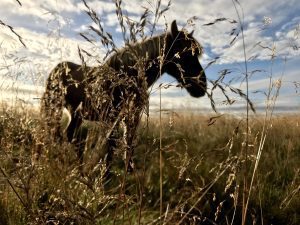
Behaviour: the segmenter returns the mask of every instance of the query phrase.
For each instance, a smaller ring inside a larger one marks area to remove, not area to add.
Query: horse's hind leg
[[[86,136],[82,131],[81,133],[80,127],[83,121],[81,116],[77,115],[76,111],[75,113],[72,113],[71,117],[71,121],[66,131],[67,135],[67,138],[69,142],[74,144],[76,148],[76,151],[81,163],[83,162],[83,155],[85,144],[85,140]]]
[[[132,172],[134,169],[134,163],[132,159],[133,154],[135,146],[134,147],[135,144],[137,128],[139,123],[140,117],[140,111],[137,110],[134,115],[130,116],[132,117],[127,117],[122,121],[123,131],[123,142],[125,149],[125,166],[128,172]]]
[[[114,151],[117,145],[115,138],[111,135],[108,140],[108,145],[106,157],[105,161],[106,165],[105,172],[104,176],[106,180],[109,180],[111,177],[111,166],[113,158]]]

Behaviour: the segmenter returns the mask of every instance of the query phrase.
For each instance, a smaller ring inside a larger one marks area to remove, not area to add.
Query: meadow
[[[116,152],[112,168],[113,174],[109,181],[102,179],[106,165],[99,163],[88,173],[83,176],[72,145],[68,143],[57,143],[46,137],[39,114],[35,111],[18,108],[2,107],[0,123],[1,152],[0,201],[0,224],[161,224],[242,224],[243,196],[249,196],[247,215],[245,224],[298,224],[300,207],[299,189],[300,117],[296,115],[276,115],[265,124],[263,115],[253,115],[249,120],[248,158],[244,159],[245,143],[245,120],[228,115],[217,117],[184,113],[166,112],[160,117],[145,117],[140,125],[134,156],[135,168],[131,174],[125,172],[121,153]],[[162,204],[163,214],[160,218],[160,185],[162,185]],[[262,149],[260,139],[265,133],[266,137]],[[261,150],[260,160],[255,170],[255,163],[259,156]],[[162,168],[162,179],[160,182],[160,168]],[[162,153],[162,159],[160,162],[160,148]],[[85,127],[92,130],[90,124]]]
[[[44,121],[39,109],[34,109],[21,101],[17,106],[1,102],[0,109],[0,225],[35,225],[46,224],[50,225],[129,224],[197,224],[206,225],[251,224],[296,225],[300,223],[300,114],[274,114],[274,109],[282,81],[273,79],[272,68],[266,75],[271,82],[265,93],[266,113],[252,113],[255,109],[249,97],[249,80],[254,73],[261,72],[248,70],[247,63],[251,58],[246,57],[246,47],[244,37],[243,9],[239,1],[232,1],[232,6],[236,11],[237,20],[226,18],[216,18],[213,22],[209,21],[202,26],[212,26],[222,21],[233,25],[228,42],[231,47],[239,41],[241,52],[244,51],[244,67],[233,80],[226,77],[232,72],[229,68],[221,71],[214,78],[208,77],[209,87],[206,93],[210,101],[212,110],[210,114],[161,110],[154,115],[143,115],[133,144],[134,150],[133,160],[135,165],[132,172],[127,172],[124,165],[123,155],[125,151],[122,147],[116,149],[109,179],[104,176],[106,169],[105,163],[106,151],[99,143],[107,131],[100,130],[97,123],[85,121],[78,133],[87,137],[83,165],[79,161],[73,144],[66,141],[66,137],[59,141],[47,132]],[[171,0],[164,7],[160,0],[154,1],[153,8],[144,8],[144,12],[136,22],[123,13],[122,0],[115,0],[116,14],[124,43],[129,44],[153,35],[159,21],[170,8]],[[87,25],[87,31],[79,34],[85,41],[93,46],[100,46],[106,50],[108,55],[118,50],[112,35],[106,31],[100,16],[83,0],[84,8],[93,25]],[[222,104],[233,104],[237,98],[247,103],[247,109],[240,115],[212,113],[218,109],[213,94],[218,90],[226,100]],[[99,52],[78,48],[78,55],[83,65],[91,60],[102,64],[96,56]],[[25,71],[10,71],[4,60],[1,70],[8,71],[6,77],[17,78],[24,75]],[[0,24],[19,40],[20,44],[25,45],[21,36],[9,25],[0,20]],[[276,56],[275,48],[261,47],[270,50],[270,63],[272,67]],[[215,56],[205,69],[216,64],[220,56]],[[245,91],[237,88],[239,82],[247,85]],[[186,23],[192,26],[197,17],[192,17]],[[125,132],[119,129],[120,140]],[[45,76],[39,70],[35,76]],[[66,123],[65,116],[62,121],[62,125]],[[145,71],[145,67],[140,67],[140,71]],[[145,100],[143,107],[147,109]],[[58,16],[54,21],[59,22]],[[165,88],[170,84],[158,88]]]

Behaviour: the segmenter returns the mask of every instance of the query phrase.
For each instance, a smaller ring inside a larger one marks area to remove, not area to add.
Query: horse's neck
[[[163,49],[164,44],[164,40],[165,34],[161,34],[163,35],[156,36],[147,40],[145,40],[142,47],[140,47],[140,56],[143,57],[143,56],[149,60],[154,60],[158,58],[159,55],[160,57],[161,51],[162,47]]]
[[[137,73],[137,69],[133,69],[135,65],[140,62],[146,63],[142,65],[146,68],[146,77],[148,85],[151,86],[160,76],[164,71],[161,71],[160,66],[160,55],[162,54],[165,43],[165,34],[161,34],[161,35],[153,37],[142,42],[131,45],[126,47],[122,49],[118,52],[114,54],[106,61],[106,65],[107,65],[117,70],[121,69],[126,71],[130,76]]]
[[[118,61],[123,62],[121,63],[125,66],[134,66],[138,61],[142,59],[147,61],[151,61],[157,59],[158,55],[159,56],[164,45],[164,38],[165,34],[161,34],[163,35],[156,36],[148,39],[141,42],[130,45],[125,47],[111,56],[106,62],[106,64],[116,69],[118,69]]]

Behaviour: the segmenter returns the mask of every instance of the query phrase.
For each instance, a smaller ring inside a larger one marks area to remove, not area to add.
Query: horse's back
[[[61,62],[50,72],[49,80],[58,79],[60,79],[65,84],[69,81],[71,80],[81,82],[85,79],[85,75],[84,71],[83,66],[77,64],[72,62],[67,61]]]

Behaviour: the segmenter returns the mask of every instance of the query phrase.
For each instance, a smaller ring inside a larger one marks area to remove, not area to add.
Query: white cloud
[[[39,105],[40,99],[44,91],[44,87],[34,84],[31,82],[23,82],[16,79],[2,77],[1,79],[0,77],[0,104],[3,105],[3,103],[14,106],[20,103],[28,105],[32,107],[38,107]]]
[[[60,2],[53,0],[48,1],[44,0],[37,1],[29,0],[22,2],[22,8],[13,1],[7,0],[3,0],[0,4],[0,14],[5,23],[12,25],[14,27],[23,27],[29,29],[33,29],[36,31],[41,31],[45,32],[51,24],[51,22],[56,21],[61,28],[73,21],[65,17],[63,12],[73,11],[75,6],[68,0]]]
[[[104,53],[99,46],[93,46],[84,41],[62,37],[51,36],[24,29],[15,29],[22,36],[27,48],[19,44],[15,37],[10,39],[0,32],[0,38],[5,37],[0,48],[0,55],[4,59],[0,61],[0,77],[10,77],[19,80],[25,81],[29,83],[34,80],[35,83],[30,84],[44,84],[47,76],[55,65],[62,61],[72,61],[76,63],[80,63],[80,59],[78,55],[78,47],[82,48],[95,55],[95,60],[103,57]],[[90,64],[95,64],[95,61],[86,61]]]
[[[213,21],[218,18],[226,18],[238,20],[235,10],[231,1],[225,1],[195,0],[189,4],[184,0],[178,0],[173,2],[173,6],[170,11],[169,18],[176,19],[182,23],[186,22],[189,17],[196,15],[199,19],[198,23],[196,20],[195,32],[195,36],[206,48],[210,48],[212,53],[222,58],[217,63],[227,63],[241,61],[243,60],[243,50],[241,34],[239,36],[235,44],[229,48],[228,46],[233,37],[229,37],[229,32],[238,25],[221,22],[211,26],[201,26],[204,24]],[[280,25],[286,28],[288,23],[294,25],[300,22],[295,18],[290,22],[287,18],[292,15],[296,15],[300,9],[300,5],[294,0],[282,1],[276,0],[263,2],[256,0],[252,1],[240,1],[244,12],[245,29],[244,33],[245,35],[247,55],[252,53],[247,51],[259,42],[265,43],[269,46],[275,44],[277,48],[276,56],[288,56],[292,57],[300,52],[295,52],[291,46],[291,41],[287,36],[277,39],[271,32],[276,32],[275,28]],[[267,49],[253,49],[258,53],[256,57],[262,60],[270,58]],[[270,17],[272,22],[269,26],[264,26],[263,21],[265,17]],[[285,28],[284,33],[293,32],[294,27],[289,26],[288,29]],[[299,43],[299,39],[297,42],[293,41],[294,45]],[[269,30],[261,31],[262,27]],[[287,24],[281,24],[286,21]]]
[[[294,82],[299,82],[299,77],[300,75],[299,68],[293,68],[294,62],[291,60],[281,64],[286,66],[276,65],[272,65],[273,74],[271,78],[267,76],[271,76],[271,66],[265,74],[264,73],[262,78],[249,79],[249,87],[250,99],[254,104],[255,109],[259,112],[264,112],[267,104],[267,96],[263,93],[268,93],[269,88],[273,88],[271,94],[270,93],[271,99],[275,97],[276,89],[276,82],[281,79],[281,85],[278,96],[275,103],[277,111],[281,112],[287,110],[294,111],[300,109],[300,87],[296,88]],[[207,96],[200,98],[193,98],[185,91],[175,87],[178,82],[171,82],[172,86],[166,89],[163,88],[161,93],[162,105],[161,103],[162,109],[175,110],[175,111],[182,110],[198,112],[213,112],[209,98]],[[225,97],[219,89],[216,89],[213,93],[215,103],[218,111],[226,113],[241,112],[241,111],[245,112],[246,108],[246,100],[231,92],[227,88],[227,93],[235,102],[231,105],[225,104]],[[163,79],[161,79],[153,86],[153,93],[150,98],[150,108],[154,111],[158,111],[160,106],[159,84],[164,83],[167,87],[169,83]],[[238,83],[232,84],[233,87],[241,89],[245,94],[246,86],[246,82]],[[211,83],[208,88],[211,89]],[[285,69],[280,67],[287,67]],[[278,60],[276,63],[279,64]]]
[[[169,23],[176,18],[179,24],[185,24],[188,19],[193,16],[197,16],[200,20],[196,23],[195,30],[195,36],[206,48],[210,48],[212,53],[222,57],[219,63],[224,63],[240,61],[243,51],[242,41],[240,37],[233,47],[227,48],[232,38],[229,33],[235,25],[230,24],[226,22],[222,22],[212,26],[201,26],[205,23],[211,22],[215,19],[224,17],[237,20],[237,15],[231,1],[223,0],[216,1],[200,0],[193,0],[188,3],[184,0],[174,0],[169,11],[166,13],[166,18]],[[87,27],[83,24],[76,24],[79,18],[83,18],[85,7],[83,3],[79,0],[68,0],[59,2],[55,0],[42,0],[38,1],[30,0],[25,1],[21,7],[9,0],[5,0],[1,2],[0,15],[4,16],[11,25],[22,26],[35,31],[47,33],[54,32],[71,32],[67,29],[73,26],[75,31],[82,31]],[[274,41],[278,50],[277,55],[297,55],[298,53],[292,50],[291,46],[296,46],[300,41],[290,40],[292,38],[282,35],[286,33],[292,33],[292,29],[289,24],[299,23],[299,19],[295,18],[283,25],[283,28],[274,33],[281,34],[279,39],[266,35],[262,32],[258,32],[263,25],[263,20],[265,16],[269,17],[273,20],[271,26],[276,26],[284,21],[291,11],[296,12],[300,10],[299,4],[296,4],[296,0],[280,1],[278,0],[266,1],[252,0],[254,1],[240,1],[244,11],[246,25],[245,36],[247,46],[253,46],[258,42],[265,42],[270,45]],[[118,23],[115,13],[115,3],[108,1],[91,1],[86,1],[92,9],[96,11],[103,20],[105,26],[112,27],[118,27]],[[153,11],[155,7],[155,1],[142,1],[134,0],[132,1],[123,1],[123,5],[124,15],[133,16],[136,21],[144,10],[142,6],[149,7]],[[259,50],[257,55],[258,59],[267,59],[266,50]],[[163,28],[165,22],[162,17],[158,27]],[[168,0],[162,1],[162,8],[166,7]],[[119,27],[114,31],[120,32]]]
[[[0,4],[0,20],[13,26],[18,33],[22,36],[28,48],[25,48],[20,44],[17,37],[6,28],[0,26],[0,58],[0,76],[5,77],[17,78],[18,82],[31,80],[31,84],[41,84],[54,66],[60,61],[67,60],[79,62],[77,48],[78,44],[101,58],[103,51],[101,44],[93,47],[78,37],[75,32],[84,31],[91,22],[85,15],[86,8],[80,0],[66,0],[62,1],[52,0],[30,0],[22,1],[22,8],[12,0],[2,0]],[[297,34],[296,29],[300,22],[300,18],[297,14],[300,10],[300,5],[297,0],[272,0],[264,1],[256,0],[250,1],[240,0],[245,16],[245,37],[247,58],[254,56],[261,60],[269,60],[272,51],[261,46],[273,48],[277,56],[291,58],[299,58],[300,51],[292,48],[300,45],[300,34]],[[237,20],[237,15],[231,1],[225,0],[212,1],[208,0],[173,0],[171,8],[166,14],[166,19],[169,24],[175,18],[180,25],[185,24],[190,17],[196,16],[200,19],[196,21],[195,30],[195,37],[207,50],[203,58],[205,63],[211,60],[211,56],[222,56],[218,61],[219,64],[240,62],[244,60],[242,39],[240,35],[232,47],[228,47],[232,38],[228,35],[236,25],[224,21],[211,26],[202,25],[223,17]],[[176,88],[171,88],[163,91],[164,106],[169,108],[173,107],[182,108],[184,104],[192,108],[210,108],[209,98],[193,99],[184,91],[180,91]],[[101,18],[105,28],[117,28],[118,24],[115,13],[115,4],[111,1],[86,0],[91,8],[96,11]],[[150,7],[153,11],[155,5],[153,0],[123,0],[124,14],[133,17],[136,21],[144,10],[142,6]],[[259,89],[265,89],[267,84],[266,79],[259,79],[250,83],[251,91]],[[261,31],[264,17],[271,17],[272,23],[265,30]],[[284,94],[278,103],[282,105],[289,100],[287,96],[291,96],[283,86]],[[292,73],[288,72],[288,79],[299,80],[298,75],[299,67]],[[154,108],[158,105],[157,95],[152,95],[151,100]],[[165,18],[160,19],[158,29],[164,30]],[[220,92],[215,92],[216,99],[220,99],[219,106],[224,99]],[[121,40],[120,30],[116,29],[115,33]],[[162,8],[166,6],[168,0],[162,0]],[[178,95],[175,102],[173,95]],[[118,41],[118,37],[113,38]]]

